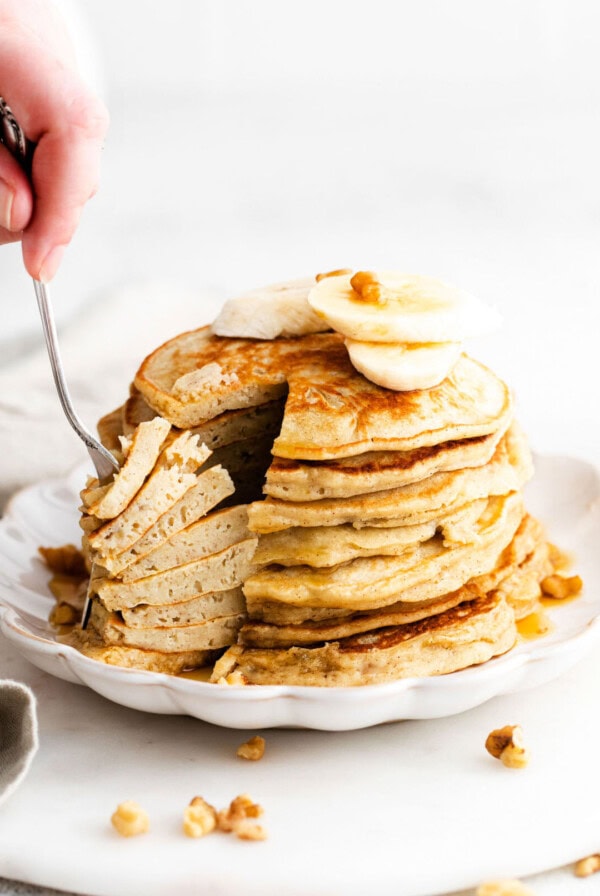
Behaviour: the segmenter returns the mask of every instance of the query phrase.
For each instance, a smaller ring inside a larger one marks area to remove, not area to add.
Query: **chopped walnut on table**
[[[183,828],[184,832],[188,837],[197,838],[202,837],[216,829],[217,825],[217,813],[215,808],[199,796],[195,796],[191,801],[184,811],[183,822]]]
[[[581,592],[583,585],[581,577],[577,575],[566,577],[561,575],[553,574],[543,579],[541,583],[541,588],[544,596],[554,598],[559,600],[575,596]]]
[[[577,862],[574,867],[574,874],[577,876],[582,878],[590,876],[600,871],[600,854],[593,854],[582,859]]]
[[[476,890],[476,896],[534,896],[533,891],[516,879],[499,880],[491,881],[483,884]]]
[[[144,833],[149,830],[149,818],[146,812],[134,801],[125,801],[119,805],[111,817],[111,822],[113,826],[121,836],[128,837]]]
[[[530,756],[528,749],[524,745],[522,728],[518,725],[514,726],[507,725],[500,729],[496,729],[489,734],[485,743],[486,750],[495,758],[499,759],[507,768],[523,768],[527,766]]]
[[[218,826],[221,831],[234,833],[238,838],[248,840],[265,840],[267,836],[266,830],[260,825],[251,820],[262,816],[264,809],[250,798],[248,794],[242,794],[233,799],[228,808],[220,811],[217,817]]]
[[[258,761],[263,757],[265,749],[265,739],[258,735],[251,738],[246,742],[240,745],[235,754],[240,758],[253,761]]]

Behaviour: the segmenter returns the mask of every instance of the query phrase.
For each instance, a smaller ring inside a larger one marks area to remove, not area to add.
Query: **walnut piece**
[[[367,271],[358,271],[351,279],[350,283],[354,291],[363,302],[379,305],[383,305],[387,303],[388,299],[387,291],[381,282],[377,279],[377,275],[373,272]]]
[[[351,274],[353,269],[346,268],[342,268],[323,273],[318,273],[315,278],[317,283],[324,279],[331,277]]]
[[[253,761],[258,761],[263,757],[265,749],[265,739],[258,735],[251,738],[246,742],[240,745],[235,754],[240,758]]]
[[[125,801],[119,805],[111,817],[111,823],[121,836],[128,837],[147,832],[149,828],[149,818],[146,812],[134,801]]]
[[[49,622],[54,626],[65,626],[72,625],[79,621],[81,614],[76,611],[73,607],[66,603],[58,603],[51,611],[49,617]]]
[[[244,840],[251,840],[258,841],[267,839],[267,832],[263,826],[252,822],[247,819],[243,819],[237,823],[233,830],[238,838]]]
[[[577,862],[574,867],[574,874],[579,877],[587,877],[600,871],[600,854],[593,854],[582,859]]]
[[[476,892],[476,896],[534,896],[533,891],[518,880],[514,879],[505,879],[503,880],[490,881],[479,886]]]
[[[215,830],[217,826],[217,813],[215,808],[199,796],[195,796],[191,801],[184,811],[183,820],[183,828],[184,832],[188,837],[199,838]]]
[[[231,685],[243,686],[249,684],[248,678],[239,670],[235,670],[226,676],[223,676],[218,679],[217,684],[222,685]]]
[[[220,830],[226,832],[232,832],[241,839],[250,840],[264,840],[267,836],[265,829],[261,826],[249,821],[249,819],[255,819],[261,816],[264,811],[262,807],[254,802],[248,794],[242,794],[233,799],[228,808],[220,811],[217,816],[217,823]]]
[[[583,585],[581,577],[577,575],[566,577],[561,575],[553,574],[543,579],[541,583],[541,588],[544,596],[556,599],[563,599],[577,595],[581,592]]]
[[[58,547],[39,547],[38,550],[49,569],[53,572],[83,578],[87,576],[84,559],[81,551],[72,544],[69,544]]]
[[[211,677],[211,682],[221,684],[226,684],[231,683],[227,680],[236,668],[238,659],[243,652],[244,648],[240,645],[232,645],[215,663]]]
[[[498,758],[507,768],[525,768],[529,761],[530,755],[524,744],[521,726],[511,726],[507,725],[500,729],[496,729],[489,734],[485,743],[485,748],[494,758]]]

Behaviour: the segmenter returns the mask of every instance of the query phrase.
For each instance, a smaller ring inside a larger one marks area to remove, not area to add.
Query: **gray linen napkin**
[[[38,747],[38,733],[35,698],[32,691],[26,685],[10,680],[0,680],[0,803],[12,793],[25,776]]]

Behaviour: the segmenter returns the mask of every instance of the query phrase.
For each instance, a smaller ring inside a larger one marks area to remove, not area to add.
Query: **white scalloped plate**
[[[37,546],[79,542],[77,493],[85,476],[81,467],[64,480],[44,482],[21,491],[13,499],[0,523],[0,629],[25,657],[40,668],[62,679],[85,685],[114,702],[147,712],[189,715],[218,725],[235,728],[257,728],[295,726],[327,730],[350,730],[403,719],[443,717],[459,713],[502,694],[540,685],[562,674],[584,656],[600,635],[600,559],[596,543],[600,526],[600,477],[592,465],[570,457],[536,457],[536,476],[527,489],[527,507],[546,524],[551,538],[575,556],[576,570],[585,578],[584,596],[549,611],[555,628],[542,639],[522,642],[505,655],[480,666],[439,677],[405,679],[386,684],[353,688],[328,688],[273,686],[224,688],[199,681],[103,665],[56,641],[46,621],[52,602],[47,586],[48,573],[37,556]]]

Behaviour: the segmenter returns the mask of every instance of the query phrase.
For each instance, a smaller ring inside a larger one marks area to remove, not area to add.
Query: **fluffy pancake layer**
[[[468,666],[484,662],[507,651],[514,645],[517,636],[514,614],[502,597],[485,596],[464,603],[425,620],[380,629],[311,647],[294,646],[287,649],[271,649],[232,647],[215,666],[212,680],[217,681],[233,672],[241,673],[249,684],[307,685],[321,687],[370,685],[403,678],[446,674]]]
[[[406,450],[485,435],[507,426],[512,412],[511,396],[505,384],[482,365],[463,355],[447,379],[434,389],[402,393],[387,391],[369,382],[352,367],[341,337],[334,333],[316,334],[300,338],[268,341],[219,338],[211,334],[208,327],[179,336],[159,348],[142,363],[134,383],[149,404],[178,427],[192,428],[230,409],[250,407],[281,397],[288,390],[281,430],[273,445],[274,456],[312,460],[351,456],[374,450]]]

